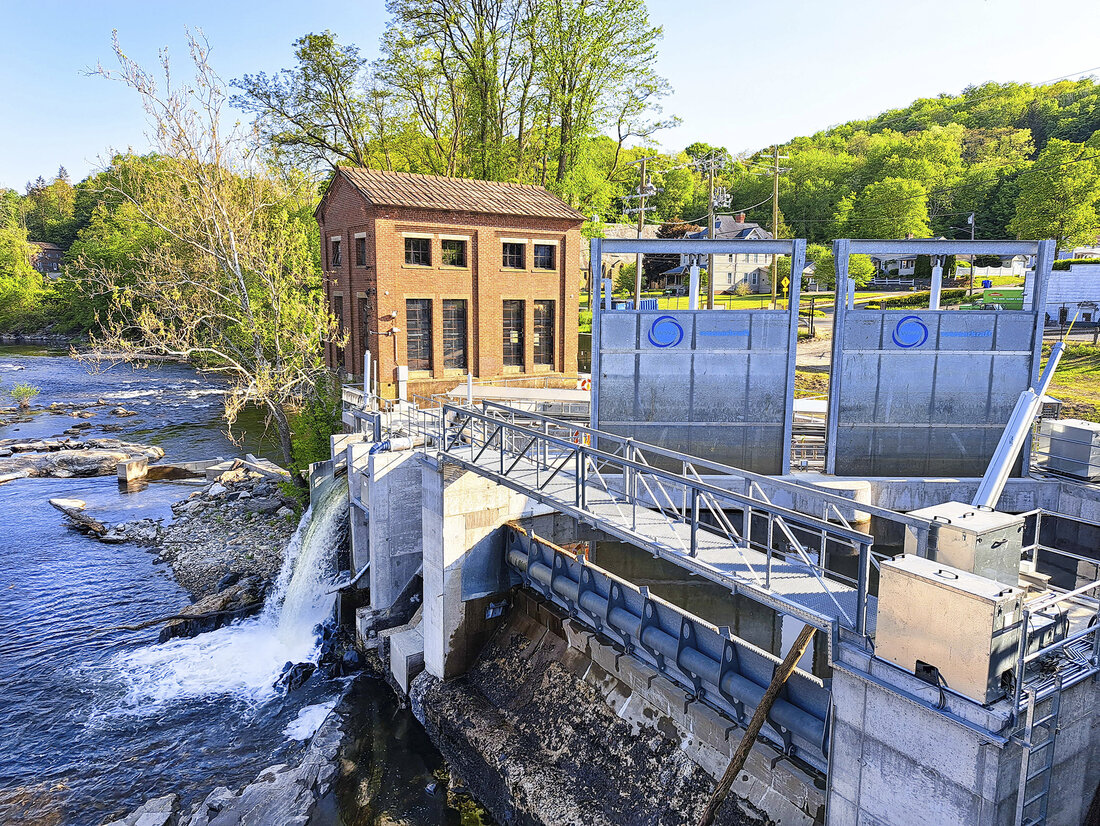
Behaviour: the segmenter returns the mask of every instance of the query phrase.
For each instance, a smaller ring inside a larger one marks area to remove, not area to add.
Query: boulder
[[[277,680],[275,686],[289,692],[294,691],[301,687],[313,674],[318,667],[312,662],[303,662],[295,664],[288,669],[285,669],[283,673]]]
[[[162,643],[175,637],[192,637],[228,624],[236,619],[256,612],[262,607],[264,587],[260,576],[248,576],[220,591],[209,595],[178,612],[184,618],[171,621],[162,628],[158,642]]]
[[[206,492],[206,495],[210,497],[216,497],[224,495],[228,490],[228,488],[222,484],[217,482],[212,484]]]
[[[167,826],[176,822],[179,809],[179,796],[175,794],[170,794],[147,801],[140,807],[125,817],[107,824],[105,826]]]
[[[275,514],[283,505],[280,499],[268,497],[253,497],[244,501],[244,507],[248,510],[254,513],[267,514]]]
[[[130,417],[138,415],[136,411],[128,410],[121,406],[113,408],[109,412],[109,414],[118,417]]]

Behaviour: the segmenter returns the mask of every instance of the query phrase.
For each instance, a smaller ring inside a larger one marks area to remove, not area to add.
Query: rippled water
[[[307,636],[280,636],[263,616],[192,639],[156,644],[159,627],[123,632],[115,628],[171,613],[189,601],[166,566],[154,564],[152,555],[135,545],[104,545],[65,528],[63,517],[47,504],[53,496],[84,499],[91,515],[109,523],[147,516],[171,519],[170,504],[194,489],[187,483],[154,483],[132,494],[120,490],[114,478],[25,479],[0,487],[0,824],[100,824],[157,795],[176,792],[189,804],[219,785],[237,787],[248,782],[265,766],[294,759],[333,701],[338,687],[313,680],[286,699],[271,691],[271,678],[285,659],[306,659],[314,642]],[[118,438],[161,444],[172,461],[251,452],[270,456],[258,416],[245,417],[243,446],[230,443],[219,420],[222,393],[217,385],[178,364],[138,371],[125,366],[92,376],[65,355],[48,356],[35,348],[0,348],[0,388],[21,380],[41,387],[40,403],[106,400],[140,412],[123,420],[99,412],[88,435],[99,435],[103,424],[122,425]],[[387,687],[369,684],[358,692],[365,704],[363,718],[383,747],[379,752],[394,802],[369,813],[331,810],[316,823],[457,823],[455,812],[424,790],[425,780],[442,762],[421,736],[412,752],[401,732],[415,725],[403,709],[377,716],[372,710],[389,695]],[[0,438],[54,436],[77,421],[68,415],[41,414],[29,422],[0,427]]]

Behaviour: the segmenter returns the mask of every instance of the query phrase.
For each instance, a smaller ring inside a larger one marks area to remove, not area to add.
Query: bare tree
[[[187,33],[195,77],[182,85],[173,79],[166,52],[161,54],[159,80],[128,57],[113,38],[119,70],[96,67],[97,74],[120,81],[138,93],[152,129],[150,136],[158,153],[152,158],[116,161],[108,185],[137,210],[144,220],[161,231],[162,240],[140,254],[138,279],[86,261],[82,265],[92,288],[113,293],[114,298],[94,342],[97,351],[121,354],[129,360],[156,355],[182,358],[228,376],[232,384],[226,396],[225,415],[231,425],[245,404],[261,405],[277,431],[284,460],[292,462],[291,423],[293,412],[315,389],[325,374],[320,345],[327,339],[342,346],[335,321],[324,305],[313,214],[314,190],[303,176],[276,178],[259,162],[256,134],[226,125],[227,88],[209,64],[209,47],[203,36]]]

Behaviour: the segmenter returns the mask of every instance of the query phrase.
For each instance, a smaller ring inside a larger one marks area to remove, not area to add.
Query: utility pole
[[[778,201],[779,195],[779,177],[780,173],[778,145],[775,144],[773,154],[773,166],[772,175],[773,179],[772,214],[772,230],[773,240],[778,240],[778,231],[779,209]],[[771,271],[771,309],[775,309],[777,305],[778,275],[778,256],[773,253]],[[791,272],[791,278],[801,275]]]
[[[708,240],[714,240],[716,231],[715,222],[715,194],[714,177],[716,158],[712,152],[708,159]],[[715,305],[715,258],[712,252],[707,259],[708,284],[707,293],[707,310],[714,309]]]
[[[970,281],[968,295],[969,300],[973,300],[974,281],[975,255],[971,254],[970,269]],[[976,224],[975,217],[975,213],[971,212],[968,219],[970,226],[970,239],[973,243],[975,239],[975,228]]]
[[[637,237],[641,239],[643,235],[646,207],[646,195],[648,183],[647,181],[646,164],[647,159],[643,156],[640,167],[640,182],[639,189],[640,201],[638,215]],[[640,309],[642,277],[642,252],[637,252],[635,261],[636,267],[634,297],[634,310]]]

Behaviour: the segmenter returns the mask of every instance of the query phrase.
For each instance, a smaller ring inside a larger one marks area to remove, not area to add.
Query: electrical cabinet
[[[929,557],[940,563],[1014,586],[1018,585],[1024,526],[1022,517],[958,502],[949,502],[909,512],[909,515],[931,520],[928,544]],[[907,531],[904,552],[912,554],[916,549],[915,535]]]
[[[1065,419],[1059,420],[1043,419],[1040,424],[1036,450],[1039,468],[1089,481],[1100,479],[1100,424],[1076,419]]]
[[[1013,668],[1018,651],[1024,591],[935,561],[907,554],[881,563],[875,650],[877,656],[916,674],[924,665],[937,668],[947,687],[982,704],[991,703],[1004,695],[1002,675]]]

